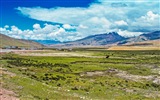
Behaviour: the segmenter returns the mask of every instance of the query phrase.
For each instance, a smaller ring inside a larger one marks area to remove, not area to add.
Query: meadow
[[[40,51],[36,52],[20,53],[12,53],[2,54],[0,60],[1,65],[3,73],[1,77],[1,83],[4,88],[14,91],[21,100],[84,100],[146,100],[160,100],[160,51],[156,50],[152,50],[126,51],[125,50],[121,51],[106,50],[101,48],[78,48],[70,51],[66,50],[56,51],[58,50]]]

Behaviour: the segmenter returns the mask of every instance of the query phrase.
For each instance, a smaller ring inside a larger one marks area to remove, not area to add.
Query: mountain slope
[[[145,33],[135,37],[131,37],[127,39],[120,41],[119,41],[118,45],[124,45],[132,43],[140,42],[147,41],[160,39],[160,31],[155,31],[153,32]]]
[[[140,35],[139,37],[144,37],[148,40],[151,40],[160,39],[160,31],[154,31],[156,32],[152,32],[145,34]]]
[[[39,44],[39,43],[27,40],[17,39],[12,38],[8,36],[1,34],[0,35],[0,48],[8,46],[15,46],[29,48],[33,47],[40,48],[44,45]]]
[[[70,46],[82,46],[86,45],[91,46],[97,46],[109,44],[112,44],[125,39],[125,38],[119,35],[118,33],[114,32],[109,32],[111,33],[106,34],[108,33],[105,34],[101,34],[89,36],[85,38],[71,42],[65,43],[66,47],[67,45]]]

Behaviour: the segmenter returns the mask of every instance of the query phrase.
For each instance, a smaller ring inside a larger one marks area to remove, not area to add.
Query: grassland
[[[52,50],[45,52],[46,51],[40,52],[42,51],[31,53],[24,53],[18,54],[10,53],[1,55],[0,61],[2,69],[1,68],[2,74],[1,83],[4,88],[14,91],[21,100],[82,100],[80,99],[89,100],[159,100],[160,98],[160,51],[153,50],[147,51],[110,51],[103,49],[96,49],[84,48],[82,49],[74,49],[71,51],[60,51]],[[108,56],[108,58],[105,57]]]

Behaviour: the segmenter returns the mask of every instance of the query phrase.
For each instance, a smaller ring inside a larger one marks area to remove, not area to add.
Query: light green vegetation
[[[160,99],[160,84],[152,82],[155,80],[154,78],[160,77],[159,73],[153,70],[155,69],[160,70],[160,61],[160,51],[109,51],[102,49],[81,49],[75,49],[69,53],[75,52],[82,53],[91,53],[90,57],[80,57],[62,56],[58,57],[46,56],[40,57],[42,56],[26,56],[11,54],[6,54],[1,56],[1,62],[2,67],[6,68],[8,71],[17,74],[13,78],[6,74],[3,75],[4,87],[11,89],[18,94],[20,99],[25,100],[31,99],[44,100],[77,100],[81,99],[90,100],[132,100],[156,100]],[[153,77],[152,79],[146,78],[149,76]],[[130,80],[129,76],[133,76]],[[107,55],[110,58],[106,58]]]

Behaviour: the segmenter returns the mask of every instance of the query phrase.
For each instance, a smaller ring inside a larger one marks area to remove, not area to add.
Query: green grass
[[[12,54],[8,54],[1,56],[1,60],[2,66],[6,68],[11,72],[16,74],[16,76],[12,78],[6,75],[3,76],[5,85],[5,87],[14,90],[19,96],[23,100],[33,99],[48,100],[46,99],[53,100],[62,100],[67,99],[72,100],[76,100],[84,98],[85,100],[89,99],[98,100],[96,99],[103,100],[109,100],[113,99],[118,100],[130,100],[132,97],[132,100],[148,100],[153,99],[157,100],[160,99],[155,93],[160,91],[160,85],[152,83],[152,81],[143,79],[144,80],[138,81],[124,79],[115,75],[117,73],[105,73],[105,75],[96,75],[88,76],[84,73],[98,71],[106,71],[111,69],[115,69],[127,72],[127,74],[144,76],[155,75],[159,76],[159,73],[153,73],[152,68],[146,66],[158,66],[159,68],[160,62],[159,63],[160,57],[159,55],[160,51],[111,51],[99,50],[87,49],[83,50],[81,49],[77,49],[72,52],[78,51],[84,53],[84,52],[94,54],[94,56],[104,56],[104,57],[100,58],[78,57],[45,57],[27,56],[23,56]],[[144,96],[149,92],[146,91],[150,91],[153,96],[149,97]],[[105,56],[109,54],[110,57],[106,59]],[[82,77],[81,74],[85,74]],[[126,92],[130,90],[132,92]]]

